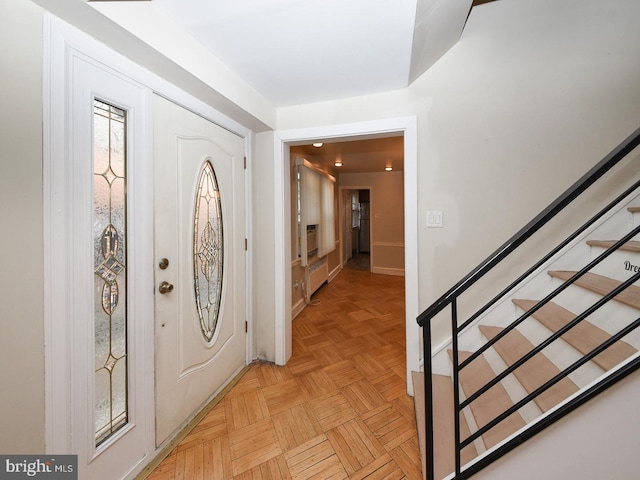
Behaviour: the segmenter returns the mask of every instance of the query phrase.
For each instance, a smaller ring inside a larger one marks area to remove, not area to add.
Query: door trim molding
[[[417,152],[417,117],[411,116],[346,124],[277,131],[275,135],[274,148],[274,159],[275,263],[275,362],[280,365],[285,364],[291,356],[291,280],[290,189],[289,144],[295,142],[307,142],[311,140],[347,139],[382,136],[395,133],[402,133],[404,141],[404,156],[405,274],[407,393],[414,395],[410,372],[419,370],[420,335],[416,320],[418,313],[418,255]]]
[[[44,234],[44,307],[45,357],[45,442],[47,453],[63,453],[71,451],[71,394],[68,381],[71,349],[68,334],[68,300],[63,296],[56,295],[56,285],[69,283],[69,253],[66,247],[69,228],[66,181],[68,174],[65,163],[66,153],[65,102],[65,41],[50,19],[45,18],[44,24],[43,81],[43,204]],[[56,192],[56,184],[63,187]]]

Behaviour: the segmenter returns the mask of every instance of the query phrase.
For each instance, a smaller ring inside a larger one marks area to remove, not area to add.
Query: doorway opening
[[[290,148],[306,145],[319,141],[328,144],[343,142],[348,143],[358,140],[401,136],[404,154],[404,169],[395,173],[401,176],[404,186],[401,192],[396,192],[402,199],[402,206],[395,216],[402,219],[401,226],[404,242],[400,256],[404,262],[406,319],[405,325],[406,337],[406,366],[408,372],[418,370],[420,349],[418,330],[416,320],[418,309],[417,240],[417,135],[415,117],[401,118],[351,124],[277,132],[274,147],[276,174],[276,196],[281,202],[276,213],[276,285],[283,285],[276,292],[276,320],[275,324],[276,348],[276,363],[285,364],[292,354],[292,282],[291,255],[292,249],[291,210],[291,157]],[[370,189],[371,198],[376,198],[376,188],[368,183],[349,185],[353,189]],[[380,247],[389,249],[397,247],[400,242],[382,241]],[[371,242],[373,261],[370,268],[375,268],[376,247],[374,234]],[[343,251],[344,238],[340,238],[340,263],[346,262]],[[413,395],[412,386],[408,383],[407,388],[409,394]],[[342,218],[344,209],[340,208]]]
[[[344,219],[342,224],[344,244],[342,249],[344,261],[342,267],[354,270],[371,271],[371,265],[371,189],[353,189],[344,187],[343,194],[340,198],[342,204],[341,209],[344,213]]]

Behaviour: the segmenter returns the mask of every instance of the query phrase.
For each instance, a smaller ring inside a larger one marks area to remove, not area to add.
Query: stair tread
[[[560,369],[545,355],[541,352],[512,372],[528,393],[532,392],[560,373]],[[512,365],[536,347],[518,330],[514,329],[492,346],[508,366]],[[564,378],[533,400],[544,413],[552,408],[579,390],[575,383],[568,378]],[[491,340],[503,330],[503,328],[490,326],[478,326],[485,337]]]
[[[436,478],[444,478],[455,470],[455,452],[453,447],[455,442],[453,398],[453,385],[451,377],[433,374],[432,378],[433,392],[433,411],[438,413],[434,416],[434,472]],[[418,433],[423,463],[423,471],[425,471],[426,454],[425,439],[424,402],[424,372],[412,372],[418,429]],[[462,451],[461,457],[462,465],[477,457],[477,450],[472,443]],[[461,416],[460,428],[462,439],[467,438],[471,433],[465,418]]]
[[[584,355],[592,351],[611,337],[608,333],[587,320],[584,320],[560,337]],[[557,304],[549,302],[531,315],[551,331],[555,333],[575,318],[575,314]],[[623,341],[619,341],[592,359],[595,363],[606,371],[610,370],[637,352],[635,348]],[[512,299],[513,303],[525,311],[529,310],[537,304],[537,300],[519,299]]]
[[[512,401],[502,384],[498,383],[469,405],[479,429],[484,426],[508,409],[514,405]],[[468,397],[478,390],[495,377],[495,373],[484,356],[479,356],[460,372],[459,380],[462,389]],[[485,433],[482,437],[486,447],[491,448],[526,425],[520,413],[516,412]],[[459,351],[459,361],[463,362],[473,353],[464,351]]]
[[[574,283],[577,285],[601,295],[606,295],[623,282],[607,277],[592,273],[587,273]],[[640,287],[632,285],[613,298],[614,300],[640,310]],[[565,281],[571,277],[577,272],[571,271],[548,271],[549,275]]]
[[[590,246],[595,246],[599,247],[608,248],[612,247],[618,241],[614,240],[589,240],[585,243]],[[629,241],[622,245],[619,250],[634,252],[640,252],[640,241]]]

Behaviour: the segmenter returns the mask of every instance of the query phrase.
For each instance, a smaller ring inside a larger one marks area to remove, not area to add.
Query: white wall
[[[287,129],[347,123],[409,115],[418,115],[418,204],[419,283],[420,307],[424,309],[519,229],[640,125],[640,62],[631,60],[640,58],[640,32],[636,21],[640,16],[640,3],[634,0],[536,0],[511,0],[489,3],[473,9],[461,41],[407,89],[375,95],[278,109],[278,129]],[[444,229],[426,229],[426,210],[444,211]],[[436,340],[448,336],[443,322],[436,325]]]
[[[275,224],[273,220],[275,208],[274,189],[274,174],[273,155],[274,135],[271,131],[255,135],[256,146],[254,153],[252,178],[254,183],[252,190],[254,212],[253,217],[252,234],[253,274],[254,309],[253,307],[256,350],[258,357],[266,360],[275,361],[275,287],[273,279],[276,266],[274,255]],[[291,259],[287,256],[287,265]]]
[[[0,453],[45,453],[44,414],[45,408],[44,385],[43,214],[42,145],[42,14],[39,8],[26,1],[0,0],[0,7],[0,62],[2,74],[2,92],[0,103],[0,250],[1,265],[0,286],[0,378],[2,392],[0,396]]]

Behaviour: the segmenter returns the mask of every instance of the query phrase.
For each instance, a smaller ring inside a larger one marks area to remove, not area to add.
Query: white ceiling
[[[458,40],[473,0],[168,0],[152,0],[154,5],[237,75],[277,107],[350,97],[404,88],[427,69]],[[361,172],[383,172],[385,166],[392,166],[397,171],[403,170],[403,138],[396,137],[324,144],[320,149],[305,145],[290,148],[292,155],[302,155],[320,168],[333,174]],[[339,168],[333,166],[335,159],[343,159],[344,165]]]
[[[384,172],[385,167],[392,167],[394,171],[404,171],[404,140],[402,136],[390,136],[382,138],[359,139],[350,141],[330,142],[325,141],[321,147],[315,147],[311,145],[298,145],[290,147],[291,157],[301,156],[328,173],[337,176],[342,173]],[[342,161],[343,165],[339,168],[333,165],[338,160]]]
[[[343,98],[403,88],[423,72],[458,40],[471,5],[471,0],[153,0],[153,4],[164,12],[184,30],[276,107]]]

